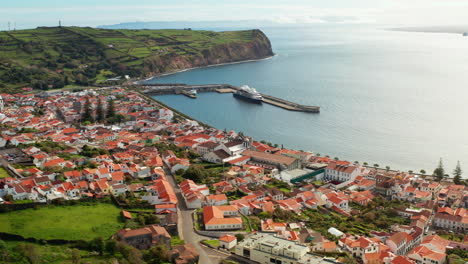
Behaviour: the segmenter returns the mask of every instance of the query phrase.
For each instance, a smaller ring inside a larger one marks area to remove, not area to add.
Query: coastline
[[[263,58],[257,59],[246,60],[231,62],[224,63],[214,64],[203,66],[189,68],[185,69],[170,71],[165,73],[157,74],[148,78],[144,79],[140,79],[133,82],[131,83],[136,84],[141,84],[141,82],[145,82],[153,79],[156,78],[164,76],[172,75],[197,69],[207,68],[212,67],[216,67],[229,65],[246,63],[257,62],[271,59],[279,55],[275,54],[274,55]]]
[[[220,130],[216,127],[203,122],[188,115],[173,107],[169,106],[166,104],[158,100],[153,97],[137,91],[140,95],[147,99],[151,101],[153,101],[162,106],[167,108],[184,118],[198,122],[201,125],[207,128],[212,128]],[[386,169],[382,167],[376,167],[369,165],[362,165],[365,167],[370,168],[368,169],[375,168],[381,170],[385,170],[395,172],[402,172],[406,170],[394,169]],[[432,177],[432,175],[430,174],[422,174],[416,170],[408,170],[408,172],[411,171],[413,175],[417,176],[421,176]],[[445,179],[451,179],[453,178],[449,177]],[[317,153],[319,152],[315,152],[313,153]],[[346,160],[348,159],[344,159],[342,160]],[[464,179],[464,177],[461,178]],[[322,155],[325,156],[327,155]]]

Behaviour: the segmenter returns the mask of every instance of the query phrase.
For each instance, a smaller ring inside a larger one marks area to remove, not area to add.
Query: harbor
[[[196,85],[191,85],[176,83],[172,84],[136,84],[144,94],[151,95],[161,95],[178,94],[186,96],[192,99],[197,99],[197,93],[215,92],[220,93],[232,93],[235,95],[243,90],[243,88],[227,84],[218,84]],[[260,95],[258,101],[278,107],[289,111],[293,111],[311,113],[320,113],[320,106],[309,106],[303,105],[262,93],[257,93]]]

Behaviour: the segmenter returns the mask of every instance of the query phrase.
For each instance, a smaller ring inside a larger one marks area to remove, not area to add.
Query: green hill
[[[14,92],[20,87],[29,86],[39,89],[59,88],[68,85],[86,85],[102,82],[111,77],[126,75],[133,77],[145,77],[166,72],[194,67],[268,57],[273,54],[269,40],[260,30],[230,31],[224,32],[184,30],[119,30],[73,27],[41,27],[36,29],[26,30],[6,31],[0,32],[0,87],[3,91]]]

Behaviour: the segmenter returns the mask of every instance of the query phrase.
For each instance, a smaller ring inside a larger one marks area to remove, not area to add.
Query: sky
[[[162,0],[15,0],[0,0],[0,30],[6,30],[9,22],[18,29],[57,25],[60,19],[65,26],[92,26],[116,24],[124,22],[147,21],[173,21],[266,20],[282,24],[307,23],[363,23],[390,26],[430,26],[453,25],[468,25],[468,0]]]

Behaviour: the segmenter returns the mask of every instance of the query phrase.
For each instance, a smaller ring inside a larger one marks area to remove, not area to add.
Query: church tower
[[[3,111],[4,109],[4,102],[2,97],[0,94],[0,111]]]

